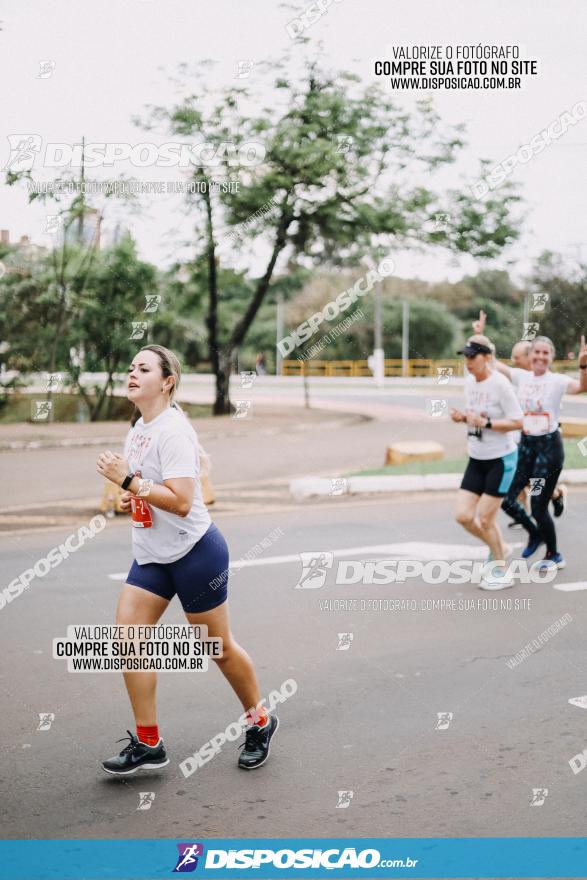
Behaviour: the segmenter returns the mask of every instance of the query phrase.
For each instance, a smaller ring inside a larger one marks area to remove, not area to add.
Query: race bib
[[[528,435],[537,436],[549,433],[550,429],[550,418],[548,413],[524,413],[523,420],[523,432]]]

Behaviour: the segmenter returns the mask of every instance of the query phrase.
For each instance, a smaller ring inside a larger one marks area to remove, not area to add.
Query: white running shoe
[[[503,544],[504,550],[504,554],[503,559],[504,563],[512,554],[514,549],[513,545],[505,543]],[[494,558],[491,551],[490,551],[486,560],[486,564],[494,561]]]
[[[483,576],[479,584],[480,589],[493,591],[505,589],[512,587],[515,583],[514,579],[508,575],[505,569],[494,568],[492,573]]]

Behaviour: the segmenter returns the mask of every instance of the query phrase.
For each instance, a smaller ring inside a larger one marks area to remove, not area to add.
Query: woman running
[[[516,473],[503,504],[503,509],[523,526],[529,534],[528,545],[522,553],[523,558],[530,558],[544,542],[547,553],[538,568],[564,568],[566,563],[558,549],[556,531],[548,506],[564,464],[564,449],[559,429],[559,416],[563,394],[587,393],[587,347],[582,336],[579,355],[580,381],[565,375],[551,372],[550,367],[555,356],[554,345],[548,337],[538,336],[532,341],[530,353],[530,371],[516,369],[510,370],[502,364],[503,371],[509,374],[524,412],[523,431],[519,446],[519,457]],[[531,508],[533,521],[517,500],[521,488],[531,482]]]
[[[519,341],[512,347],[511,358],[513,368],[496,360],[495,365],[498,370],[508,376],[516,387],[520,373],[531,371],[531,355],[532,343],[528,341]],[[555,517],[561,517],[566,507],[568,494],[566,485],[559,483],[555,486],[551,499]],[[531,515],[531,510],[527,488],[525,486],[518,497],[518,501],[527,514]],[[512,527],[522,527],[522,523],[514,519],[507,526]],[[521,433],[516,439],[519,444]]]
[[[509,488],[516,469],[517,447],[511,433],[522,427],[522,412],[512,386],[505,377],[491,368],[493,356],[491,344],[487,337],[477,334],[468,339],[462,353],[465,357],[468,374],[465,381],[466,412],[451,409],[452,421],[467,423],[469,460],[457,498],[456,520],[468,531],[489,546],[489,562],[493,562],[490,573],[484,574],[479,586],[484,589],[497,590],[513,586],[514,581],[505,571],[506,551],[496,519],[503,499]]]
[[[132,544],[135,558],[117,604],[116,621],[118,625],[155,625],[176,593],[190,625],[207,625],[209,638],[222,638],[222,656],[215,660],[247,712],[248,728],[238,766],[248,770],[262,766],[269,754],[270,741],[278,726],[278,719],[262,706],[254,666],[246,651],[235,641],[230,628],[227,593],[229,559],[227,543],[203,504],[199,480],[199,461],[197,436],[183,412],[173,402],[180,379],[180,366],[175,354],[160,345],[149,345],[138,352],[128,371],[128,396],[141,415],[129,431],[123,455],[106,450],[98,456],[97,472],[125,490],[121,507],[133,514]],[[108,774],[129,775],[139,770],[165,767],[169,762],[157,724],[156,693],[156,672],[124,672],[124,678],[136,724],[136,736],[128,730],[130,742],[119,754],[101,765]]]
[[[521,340],[513,345],[510,358],[513,366],[511,367],[494,358],[493,367],[509,377],[517,385],[517,374],[521,371],[531,371],[531,354],[532,342],[525,340]],[[554,516],[558,518],[563,514],[567,503],[567,487],[563,484],[558,484],[555,488],[551,499],[554,511]],[[487,316],[484,311],[480,309],[479,318],[473,324],[474,333],[484,334]],[[527,487],[523,487],[518,497],[518,501],[527,514],[531,513],[528,497]],[[521,523],[514,519],[508,524],[508,527],[521,527]],[[521,432],[515,432],[514,438],[517,444],[521,437]]]

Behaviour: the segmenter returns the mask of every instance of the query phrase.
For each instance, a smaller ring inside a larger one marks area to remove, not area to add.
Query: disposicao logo
[[[196,869],[198,862],[198,857],[203,855],[204,849],[202,843],[179,843],[177,846],[179,853],[177,863],[173,871],[175,873],[183,873],[192,872]]]

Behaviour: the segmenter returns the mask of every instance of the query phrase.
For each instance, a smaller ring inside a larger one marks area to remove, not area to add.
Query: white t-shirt
[[[531,432],[539,435],[557,431],[562,398],[573,379],[569,376],[548,371],[540,376],[535,376],[532,371],[513,369],[511,375],[523,412],[530,414],[545,413],[549,415],[548,424],[543,419],[543,428],[538,421]]]
[[[520,380],[530,371],[519,368],[511,367],[510,370],[510,378],[512,383],[516,389],[517,393],[517,387]],[[519,444],[522,436],[522,431],[516,431],[512,432],[512,436],[516,444]]]
[[[145,425],[141,417],[128,433],[125,444],[124,453],[129,463],[130,472],[141,471],[142,478],[161,484],[167,479],[191,477],[195,479],[194,496],[191,510],[185,518],[149,505],[153,521],[152,528],[132,528],[133,551],[138,564],[174,562],[184,556],[206,532],[211,523],[211,518],[203,501],[199,477],[200,467],[197,436],[184,413],[174,407],[170,407]]]
[[[470,373],[465,380],[465,410],[471,410],[478,415],[488,416],[492,421],[503,419],[522,419],[522,411],[511,383],[508,379],[497,371],[493,371],[487,379],[478,382]],[[468,453],[471,458],[485,460],[500,458],[516,450],[516,443],[512,432],[499,432],[492,429],[479,428],[480,436],[468,435]],[[470,433],[476,429],[468,427]]]

